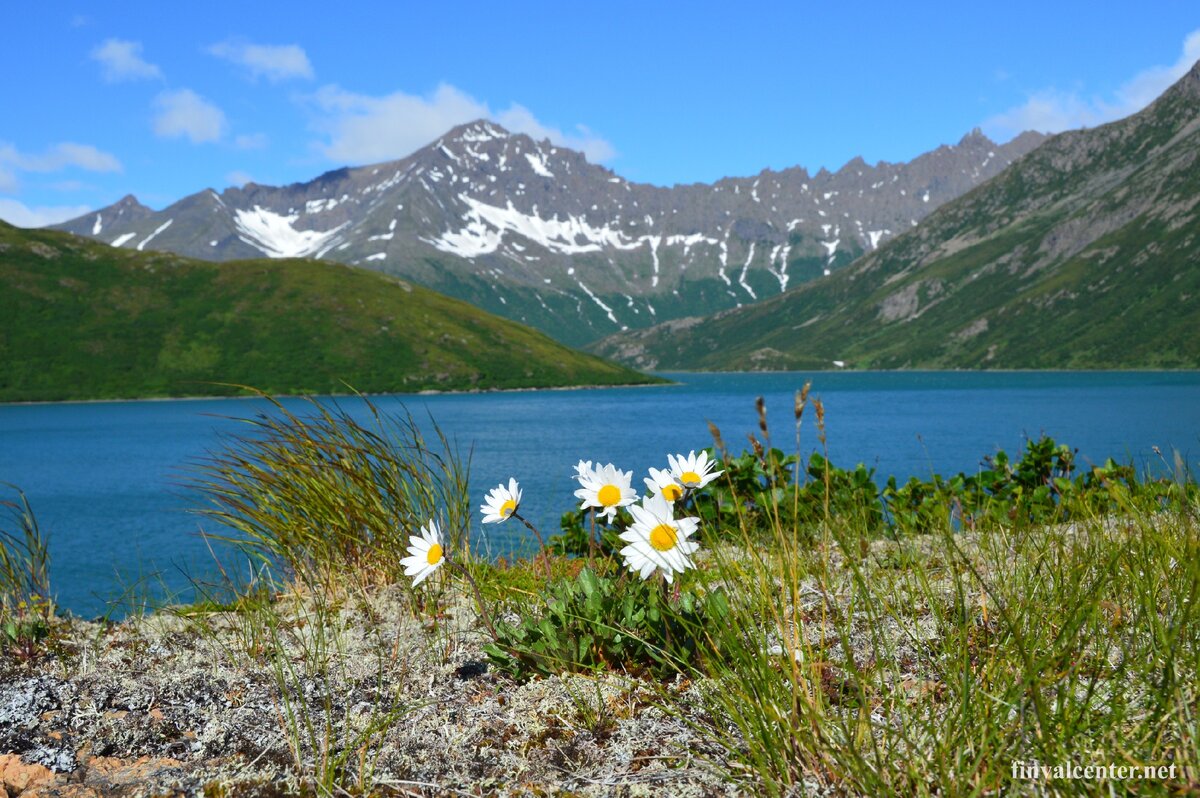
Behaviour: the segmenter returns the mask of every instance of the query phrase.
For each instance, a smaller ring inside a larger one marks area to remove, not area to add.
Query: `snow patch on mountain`
[[[236,209],[234,220],[240,239],[272,258],[302,257],[313,254],[324,247],[348,222],[328,231],[296,230],[292,224],[299,219],[299,214],[282,215],[256,205],[250,210]]]
[[[553,173],[549,170],[544,156],[540,152],[536,154],[530,153],[525,153],[525,157],[529,163],[534,172],[540,176],[551,178],[555,177]]]
[[[583,218],[570,215],[563,221],[557,215],[549,219],[517,210],[510,201],[502,208],[485,203],[466,194],[459,194],[457,198],[469,208],[462,216],[467,225],[458,231],[447,231],[436,239],[423,239],[441,251],[469,258],[493,253],[500,247],[505,231],[517,234],[553,252],[564,254],[578,254],[602,251],[606,246],[627,251],[642,245],[642,239],[632,239],[608,226],[594,227]]]
[[[136,249],[141,252],[146,245],[162,232],[169,228],[173,221],[173,218],[168,220],[157,228],[153,232],[137,245]]]
[[[331,210],[338,204],[339,200],[336,198],[328,198],[324,199],[312,200],[306,202],[305,207],[305,212],[311,214]]]
[[[615,324],[620,324],[613,313],[612,308],[601,300],[582,282],[576,279],[576,282],[588,297],[605,312],[610,321]]]
[[[746,281],[747,273],[755,254],[755,243],[752,242],[750,248],[748,256],[739,276],[738,282],[753,299],[757,299],[756,295],[751,287]]]
[[[657,250],[662,240],[662,236],[646,236],[645,239],[649,246],[652,258],[652,264],[653,270],[651,287],[657,287],[659,280],[659,272],[660,264]]]

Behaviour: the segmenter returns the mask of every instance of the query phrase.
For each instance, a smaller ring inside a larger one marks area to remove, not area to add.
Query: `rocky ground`
[[[274,618],[219,613],[198,619],[162,613],[113,625],[76,621],[60,623],[42,654],[28,661],[4,660],[0,693],[0,797],[179,794],[258,795],[290,794],[317,784],[366,785],[393,794],[469,794],[720,795],[740,792],[715,766],[686,721],[652,706],[653,686],[615,675],[599,679],[565,675],[519,683],[489,670],[470,608],[457,604],[435,623],[414,618],[402,589],[390,588],[321,608],[306,600],[286,599],[290,612]],[[688,707],[688,685],[663,685]]]
[[[490,667],[483,648],[488,639],[471,605],[442,571],[415,592],[400,584],[353,592],[332,600],[309,593],[287,593],[245,601],[241,610],[167,610],[115,624],[63,619],[25,656],[12,647],[0,655],[0,797],[127,795],[277,796],[282,795],[756,795],[761,787],[736,755],[746,744],[712,699],[719,681],[656,680],[611,672],[600,677],[565,674],[519,681]],[[984,548],[976,535],[866,544],[851,554],[866,570],[858,583],[841,548],[820,546],[805,556],[826,562],[822,578],[799,577],[786,614],[798,624],[784,633],[764,617],[735,628],[753,663],[758,645],[782,679],[803,654],[827,714],[825,730],[841,728],[839,718],[860,719],[863,694],[870,700],[873,734],[904,727],[915,734],[953,734],[957,710],[937,657],[991,657],[999,603],[954,577],[968,570],[987,583],[1044,577],[1045,565],[1017,567],[1018,556],[1061,557],[1069,541],[1080,557],[1135,541],[1145,530],[1107,523],[1090,530],[1071,526],[1002,536]],[[1107,600],[1097,603],[1096,628],[1113,632],[1111,637],[1089,635],[1063,649],[1063,656],[1114,669],[1124,661],[1126,647],[1145,652],[1146,631],[1124,625],[1127,610]],[[818,767],[825,778],[805,778],[805,795],[835,794],[850,782]],[[854,689],[850,657],[875,678],[861,694]],[[1024,682],[994,670],[991,690],[1022,690]],[[1143,685],[1100,681],[1095,689],[1141,695]],[[1042,794],[1039,784],[1005,784],[1001,794]],[[700,573],[736,596],[739,586],[717,581],[701,557]],[[1114,671],[1123,680],[1153,677],[1133,666]],[[853,585],[868,591],[880,605],[868,613]],[[962,629],[945,625],[953,608],[964,617]],[[745,550],[722,548],[722,557],[747,558]],[[1029,544],[1044,537],[1058,543],[1044,550]],[[943,791],[936,779],[922,785],[936,795]],[[530,602],[511,599],[504,606],[516,611]],[[830,625],[835,616],[846,620],[835,635]],[[1157,564],[1175,575],[1174,559]],[[933,620],[932,605],[940,607],[942,626]],[[922,578],[893,579],[911,569]],[[908,760],[901,750],[890,773]]]

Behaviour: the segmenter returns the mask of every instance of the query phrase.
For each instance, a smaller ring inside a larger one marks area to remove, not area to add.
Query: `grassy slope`
[[[240,383],[279,393],[345,392],[347,384],[366,392],[436,389],[482,389],[644,383],[654,379],[569,349],[532,330],[402,280],[327,262],[259,260],[214,264],[167,254],[124,251],[59,232],[19,229],[0,223],[0,401],[89,399],[228,394],[236,392],[211,382]]]
[[[1095,129],[1057,136],[982,187],[938,210],[918,227],[843,272],[762,303],[712,317],[687,327],[665,325],[612,337],[589,349],[636,364],[661,368],[732,369],[828,368],[834,359],[862,368],[1200,368],[1200,174],[1196,163],[1200,140],[1194,97],[1200,73],[1191,76],[1140,115]],[[882,308],[909,292],[909,309],[889,315]]]

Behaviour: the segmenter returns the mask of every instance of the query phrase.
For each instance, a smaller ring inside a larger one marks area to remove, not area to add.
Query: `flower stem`
[[[480,617],[492,638],[494,642],[498,642],[498,635],[491,620],[490,614],[475,580],[467,568],[446,556],[445,560],[448,566],[460,573],[466,578],[472,589],[479,611]]]
[[[539,543],[539,552],[542,556],[544,561],[547,580],[551,575],[551,571],[548,553],[546,550],[544,540],[541,534],[533,524],[514,510],[510,516],[521,521],[529,530],[533,532]]]
[[[588,568],[594,571],[594,556],[596,549],[594,540],[596,533],[596,511],[594,506],[590,510],[590,529],[588,537]]]

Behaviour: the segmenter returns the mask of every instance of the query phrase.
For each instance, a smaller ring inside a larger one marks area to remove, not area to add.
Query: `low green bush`
[[[614,671],[632,674],[671,675],[693,661],[713,625],[722,623],[729,608],[722,589],[700,595],[684,588],[675,598],[667,595],[660,580],[643,581],[625,574],[606,575],[585,567],[576,578],[549,583],[540,596],[540,613],[522,612],[515,621],[498,620],[496,624],[497,639],[484,648],[492,663],[500,670],[518,678],[572,672]]]

